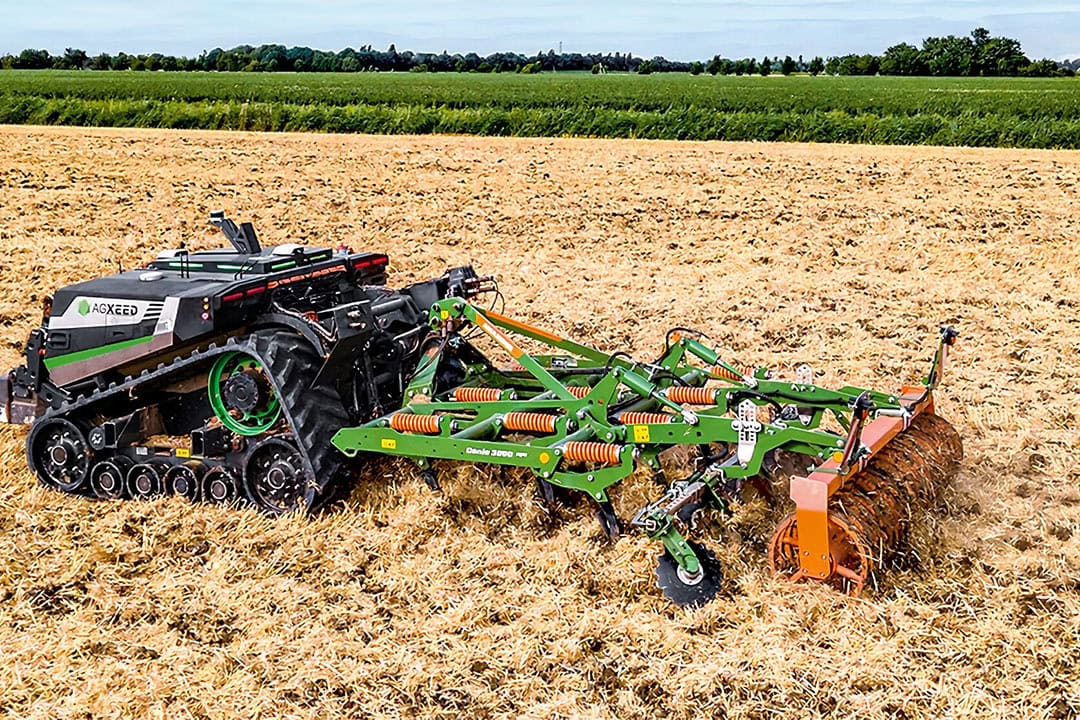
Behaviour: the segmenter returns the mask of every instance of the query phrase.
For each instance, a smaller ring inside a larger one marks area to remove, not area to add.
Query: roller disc
[[[708,602],[716,596],[720,590],[722,579],[722,569],[714,554],[704,546],[693,541],[686,541],[700,562],[700,571],[694,576],[688,575],[667,551],[658,557],[658,564],[656,568],[657,584],[665,596],[675,604],[684,607],[698,607]]]
[[[872,561],[873,555],[861,534],[855,532],[834,514],[830,512],[830,545],[832,573],[825,581],[838,590],[853,595],[860,594],[874,566]],[[799,572],[799,558],[798,529],[795,514],[786,517],[778,527],[769,545],[768,558],[770,566],[774,572],[801,579]]]
[[[908,429],[896,437],[871,460],[866,469],[851,478],[830,500],[829,511],[830,575],[822,580],[844,592],[854,595],[859,594],[875,569],[884,565],[904,541],[912,522],[934,504],[941,489],[956,476],[963,453],[959,434],[948,422],[933,414],[922,414],[916,418]],[[796,517],[793,513],[781,522],[769,543],[768,560],[774,572],[795,579],[804,579],[799,562],[799,535]]]

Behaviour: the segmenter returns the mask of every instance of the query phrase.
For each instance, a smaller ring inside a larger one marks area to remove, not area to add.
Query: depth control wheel
[[[200,499],[201,487],[201,479],[205,471],[205,467],[201,462],[194,461],[170,467],[164,475],[165,492],[184,497],[191,502],[195,502]]]
[[[670,553],[666,552],[658,557],[658,564],[656,569],[657,583],[665,596],[675,604],[684,607],[698,607],[708,602],[717,595],[721,588],[722,576],[722,569],[714,554],[703,545],[693,541],[686,541],[698,558],[700,567],[697,573],[691,575],[679,565]]]
[[[126,488],[129,496],[135,499],[148,499],[163,494],[164,490],[163,478],[167,466],[159,462],[138,463],[130,469],[126,477]]]
[[[83,433],[74,423],[62,418],[51,418],[38,421],[31,430],[27,439],[27,454],[31,468],[44,486],[73,494],[81,489],[89,477],[89,472],[93,457],[93,453]]]
[[[90,471],[90,486],[93,493],[98,499],[122,499],[125,495],[125,478],[134,461],[125,456],[116,456],[96,463]]]
[[[307,475],[304,469],[302,455],[292,440],[279,437],[271,437],[254,446],[246,459],[244,473],[244,491],[250,501],[263,512],[276,515],[306,509],[305,494],[308,488]]]
[[[221,504],[231,504],[239,498],[239,481],[236,473],[230,468],[223,466],[216,466],[206,472],[202,479],[200,496],[203,501]]]

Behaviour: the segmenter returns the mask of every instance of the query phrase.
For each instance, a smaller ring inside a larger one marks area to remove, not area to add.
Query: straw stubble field
[[[93,503],[40,490],[24,467],[21,429],[0,430],[0,712],[10,717],[455,716],[600,717],[973,716],[1072,717],[1080,711],[1080,495],[1076,468],[1080,350],[1077,214],[1080,155],[1066,152],[663,142],[278,135],[4,128],[0,145],[3,367],[13,366],[44,295],[58,285],[145,261],[162,247],[218,245],[204,217],[216,207],[255,222],[265,241],[288,239],[389,251],[397,285],[467,262],[500,277],[509,313],[608,348],[652,357],[670,325],[700,326],[733,358],[787,372],[804,360],[825,371],[824,381],[889,388],[924,371],[938,322],[954,322],[964,333],[938,404],[964,435],[963,472],[940,510],[919,523],[907,560],[861,600],[771,580],[761,554],[770,520],[756,507],[709,527],[726,572],[725,596],[697,612],[673,609],[652,585],[655,546],[635,536],[608,545],[585,507],[545,512],[526,478],[466,466],[444,469],[444,493],[432,495],[403,464],[373,463],[345,507],[313,519],[277,519],[171,499],[148,503]],[[653,489],[636,477],[616,500],[625,515]]]

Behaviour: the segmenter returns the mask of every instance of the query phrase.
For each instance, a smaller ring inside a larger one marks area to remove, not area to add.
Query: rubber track
[[[305,503],[309,511],[322,507],[350,490],[347,486],[348,475],[343,466],[344,459],[329,441],[337,430],[348,425],[349,420],[336,389],[323,384],[312,388],[311,383],[321,366],[321,360],[305,340],[290,331],[261,330],[246,336],[232,337],[220,344],[211,344],[204,350],[160,364],[154,370],[145,370],[139,375],[111,385],[105,390],[74,398],[43,414],[37,421],[58,417],[70,418],[93,410],[94,405],[121,396],[135,394],[142,387],[163,385],[170,376],[197,364],[206,363],[226,353],[239,352],[252,356],[270,370],[270,379],[281,402],[283,414],[299,445],[307,475],[312,479],[305,497]]]

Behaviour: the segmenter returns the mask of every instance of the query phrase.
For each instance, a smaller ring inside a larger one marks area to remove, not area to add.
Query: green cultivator
[[[709,507],[725,510],[739,497],[744,483],[763,474],[767,460],[805,456],[804,475],[791,479],[796,512],[782,523],[771,544],[770,559],[777,572],[826,581],[854,594],[861,590],[876,562],[895,545],[914,508],[925,506],[955,469],[961,450],[955,431],[933,415],[932,395],[956,332],[944,328],[931,372],[924,385],[889,394],[849,387],[831,390],[811,384],[809,368],[801,368],[794,382],[771,379],[767,370],[736,367],[686,331],[669,333],[662,357],[646,364],[620,354],[612,355],[476,307],[460,298],[437,301],[430,309],[431,342],[407,389],[405,406],[361,426],[341,429],[332,441],[348,457],[364,452],[405,456],[417,462],[434,485],[429,460],[444,459],[526,467],[535,472],[543,489],[553,486],[584,492],[595,501],[603,530],[613,538],[621,531],[608,492],[642,464],[660,474],[660,454],[678,444],[702,448],[697,471],[673,483],[661,497],[638,511],[630,523],[664,546],[657,570],[661,590],[677,604],[697,605],[717,592],[719,568],[711,551],[686,537],[696,511]],[[514,363],[513,370],[500,370],[472,350],[462,384],[439,390],[436,381],[444,356],[462,357],[463,335],[471,326],[485,333]],[[909,471],[869,487],[868,473],[878,478],[892,439],[905,437],[904,459]],[[560,354],[528,354],[513,336],[535,340]],[[821,426],[829,417],[841,431],[832,433]]]
[[[957,470],[962,450],[955,430],[933,414],[933,394],[956,334],[945,328],[930,373],[922,384],[890,394],[849,387],[832,390],[813,385],[811,369],[803,365],[789,381],[725,361],[693,331],[669,331],[659,360],[639,363],[623,353],[609,354],[479,308],[470,301],[498,289],[467,266],[395,291],[386,287],[387,255],[284,244],[263,249],[251,224],[237,225],[217,212],[210,220],[229,238],[232,249],[162,252],[149,266],[60,288],[44,305],[41,324],[29,334],[23,364],[0,378],[0,421],[29,425],[27,459],[41,483],[54,490],[102,499],[143,498],[172,493],[201,502],[246,503],[268,514],[315,510],[348,493],[355,478],[346,459],[368,453],[408,457],[437,485],[431,460],[444,459],[530,468],[547,498],[558,488],[585,493],[595,502],[603,530],[614,538],[623,527],[610,502],[610,489],[642,465],[661,477],[661,453],[680,444],[698,448],[696,468],[636,514],[629,523],[664,545],[656,575],[665,594],[678,604],[695,605],[711,599],[719,586],[719,566],[708,548],[689,538],[698,510],[726,510],[740,498],[744,484],[764,476],[788,480],[795,511],[780,523],[768,547],[772,569],[795,579],[819,580],[856,594],[887,556],[901,546],[910,522]],[[501,370],[469,340],[482,332],[513,365]],[[544,354],[527,353],[521,343],[549,347]]]

